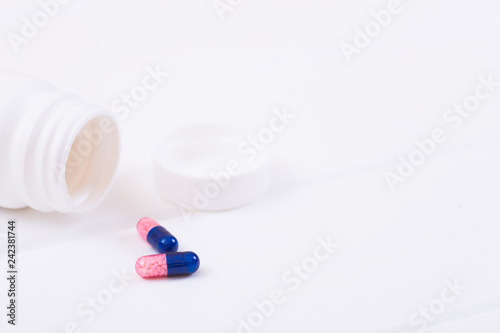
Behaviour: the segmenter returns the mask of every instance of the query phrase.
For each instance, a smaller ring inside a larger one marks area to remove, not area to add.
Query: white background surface
[[[286,300],[255,332],[412,332],[421,327],[411,325],[408,317],[440,296],[446,281],[456,279],[468,287],[432,324],[427,332],[497,332],[500,328],[500,270],[498,264],[500,229],[498,221],[500,89],[455,131],[441,120],[445,110],[474,92],[479,75],[500,78],[500,7],[495,1],[403,0],[403,11],[348,65],[338,44],[354,40],[354,29],[370,22],[370,11],[386,8],[388,1],[244,1],[221,21],[210,1],[70,1],[34,38],[14,52],[6,35],[20,32],[23,17],[29,17],[39,9],[37,1],[0,2],[0,67],[42,78],[107,107],[142,81],[148,67],[158,65],[172,75],[123,121],[123,156],[116,180],[107,198],[97,209],[81,215],[0,210],[0,219],[16,218],[18,222],[19,262],[18,327],[8,327],[2,310],[2,332],[64,332],[67,323],[76,322],[81,332],[130,332],[154,330],[177,332],[237,332],[238,321],[255,311],[254,301],[266,300],[273,289],[285,290]],[[271,190],[256,203],[238,210],[221,213],[199,214],[183,220],[178,209],[162,200],[154,187],[151,169],[151,149],[167,132],[193,124],[211,122],[243,128],[242,138],[259,132],[271,120],[273,108],[285,106],[298,117],[268,147],[274,155]],[[145,215],[157,219],[179,239],[180,249],[196,251],[202,260],[199,272],[188,278],[147,281],[134,275],[133,268],[136,258],[154,252],[135,232],[136,221]],[[399,155],[408,156],[415,148],[414,140],[427,138],[435,127],[446,127],[449,139],[393,193],[384,179],[384,172],[396,170]],[[318,237],[330,236],[342,246],[292,293],[281,275],[313,253]],[[115,273],[124,270],[132,275],[126,286],[93,318],[77,315],[77,308],[106,290]],[[1,303],[6,303],[7,280],[1,279]],[[5,269],[5,226],[3,222],[1,259]]]

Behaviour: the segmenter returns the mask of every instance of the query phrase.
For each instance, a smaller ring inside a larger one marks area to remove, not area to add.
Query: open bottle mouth
[[[102,115],[94,117],[87,121],[83,127],[76,136],[72,144],[67,158],[65,170],[65,179],[70,206],[76,211],[82,211],[90,209],[99,203],[103,198],[110,186],[117,168],[119,157],[119,136],[118,131],[112,118]]]

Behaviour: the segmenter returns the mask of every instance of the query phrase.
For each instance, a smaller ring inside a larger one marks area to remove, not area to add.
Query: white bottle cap
[[[269,159],[266,153],[258,150],[246,141],[242,141],[241,132],[225,127],[204,125],[189,128],[175,132],[161,141],[154,153],[154,172],[156,185],[163,197],[170,202],[190,210],[207,211],[215,211],[228,210],[240,207],[252,202],[265,193],[269,185],[270,175]]]

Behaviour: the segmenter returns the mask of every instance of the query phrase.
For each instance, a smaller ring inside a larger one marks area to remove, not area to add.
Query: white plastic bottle
[[[80,212],[94,207],[102,200],[111,185],[118,164],[120,145],[119,134],[116,121],[112,114],[98,106],[89,104],[76,95],[59,91],[53,86],[44,81],[5,71],[0,71],[0,207],[15,209],[28,206],[39,211]]]

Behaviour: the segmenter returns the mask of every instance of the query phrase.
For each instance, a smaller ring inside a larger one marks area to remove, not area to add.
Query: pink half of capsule
[[[156,221],[148,217],[147,217],[140,219],[137,224],[137,230],[140,236],[146,241],[147,241],[147,236],[150,230],[160,225],[156,222]]]
[[[163,254],[144,256],[138,259],[135,265],[135,268],[138,275],[144,278],[161,277],[191,274],[197,271],[200,265],[199,257],[193,252],[176,252],[178,253]]]
[[[156,255],[144,256],[138,259],[135,265],[135,269],[138,275],[144,278],[157,277],[168,276],[168,270],[166,260],[166,256],[167,255],[163,254]]]

